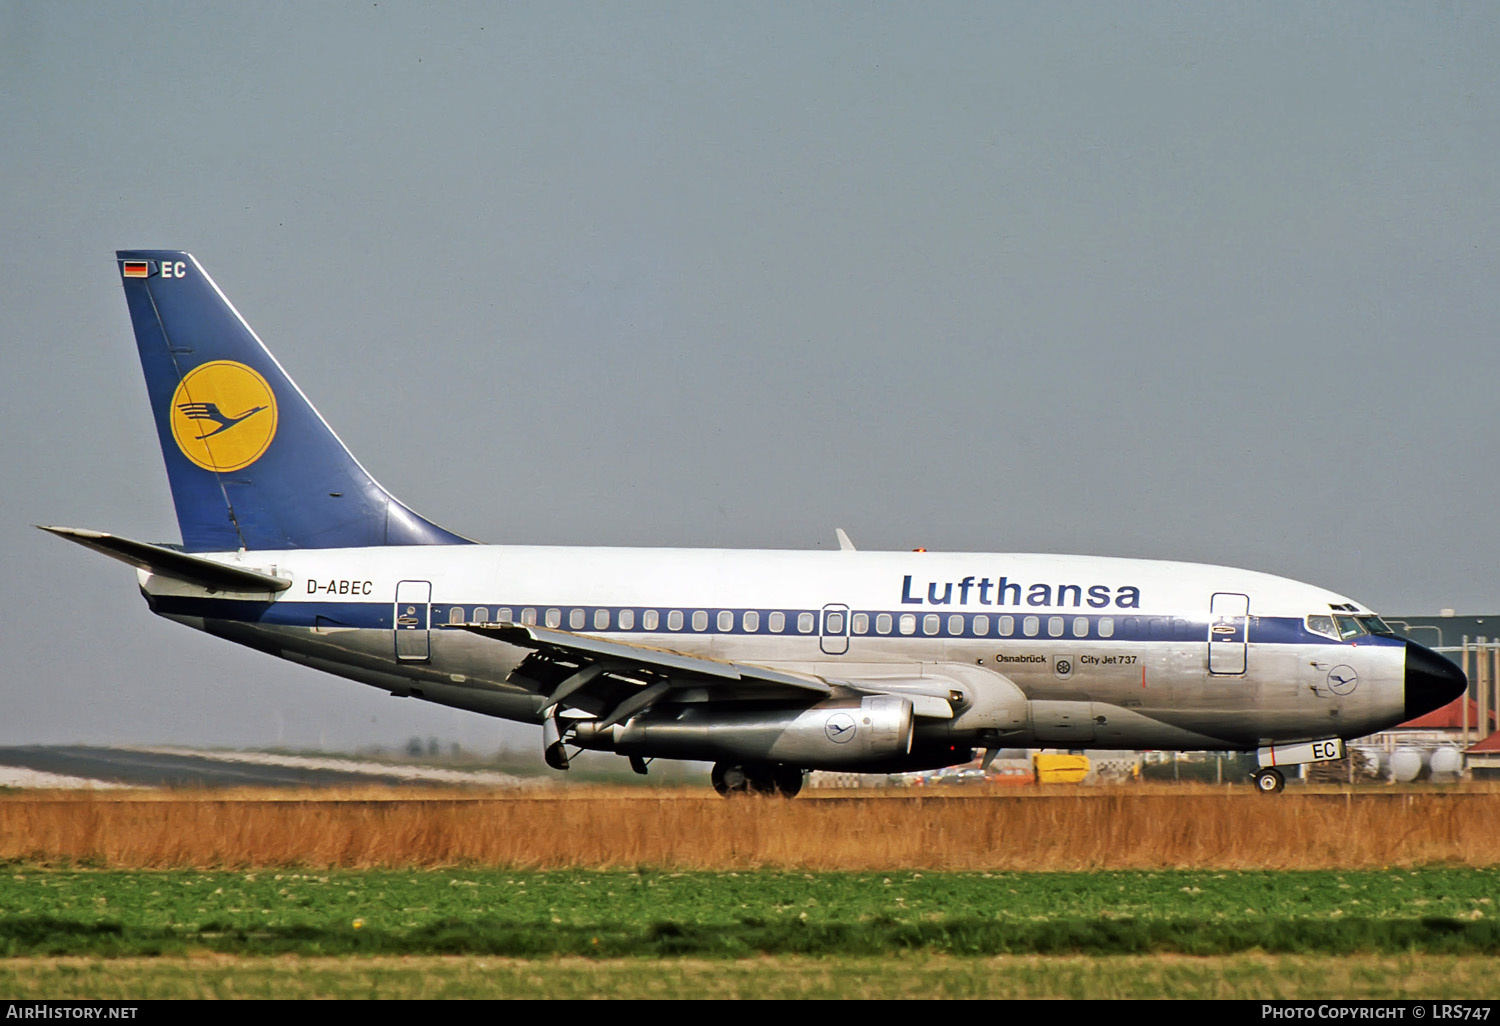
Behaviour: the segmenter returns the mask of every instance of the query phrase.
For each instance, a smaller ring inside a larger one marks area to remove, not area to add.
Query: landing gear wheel
[[[804,774],[802,770],[796,767],[782,764],[773,768],[772,775],[776,793],[787,798],[795,797],[800,791],[804,782]]]
[[[1254,776],[1254,782],[1257,789],[1260,793],[1267,794],[1279,793],[1283,790],[1285,782],[1283,774],[1279,770],[1272,768],[1268,768],[1258,771]]]
[[[746,771],[749,776],[751,790],[756,794],[768,797],[774,797],[777,793],[777,785],[775,777],[775,767],[767,764],[746,766]]]
[[[751,781],[745,767],[737,764],[716,763],[711,772],[711,781],[716,792],[723,796],[746,793],[750,790]]]
[[[803,773],[801,769],[783,764],[752,763],[747,765],[724,763],[716,763],[711,772],[711,779],[714,789],[722,796],[750,793],[771,797],[778,796],[790,798],[799,792],[803,783]]]

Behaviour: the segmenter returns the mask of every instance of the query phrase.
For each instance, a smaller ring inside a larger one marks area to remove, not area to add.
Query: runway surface
[[[370,762],[349,758],[330,758],[246,752],[213,752],[169,747],[115,748],[85,746],[20,746],[0,748],[0,787],[207,787],[336,787],[357,785],[519,787],[528,785],[526,778],[490,771],[474,771]]]

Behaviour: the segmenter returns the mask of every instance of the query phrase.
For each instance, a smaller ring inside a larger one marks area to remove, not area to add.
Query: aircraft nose
[[[1405,714],[1408,721],[1445,705],[1467,692],[1467,681],[1463,671],[1449,660],[1414,642],[1407,642],[1405,664]]]

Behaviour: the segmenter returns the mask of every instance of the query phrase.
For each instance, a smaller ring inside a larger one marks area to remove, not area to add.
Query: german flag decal
[[[141,260],[125,260],[123,263],[123,276],[126,278],[145,278],[149,276],[149,265],[147,261]]]

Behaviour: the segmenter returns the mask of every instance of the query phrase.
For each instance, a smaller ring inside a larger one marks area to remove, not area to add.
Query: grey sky
[[[388,488],[441,525],[493,542],[827,548],[842,525],[861,547],[1079,552],[1228,563],[1320,583],[1390,612],[1497,611],[1496,329],[1500,324],[1500,8],[1493,4],[448,4],[0,3],[1,299],[10,370],[0,380],[6,449],[0,528],[8,603],[0,743],[72,741],[351,744],[435,733],[476,746],[534,743],[533,731],[389,697],[206,638],[149,616],[126,569],[29,528],[54,522],[167,541],[178,537],[112,252],[154,245],[192,250],[353,450]]]

